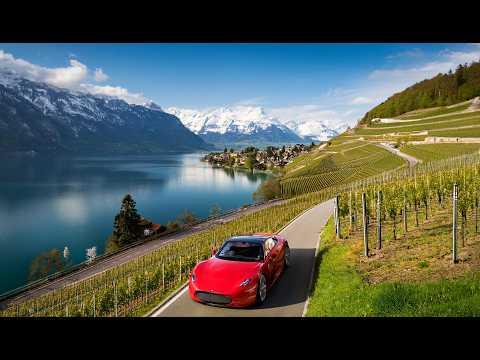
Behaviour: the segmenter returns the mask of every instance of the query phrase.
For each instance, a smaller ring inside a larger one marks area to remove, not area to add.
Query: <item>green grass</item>
[[[401,149],[401,151],[413,156],[424,161],[430,161],[439,160],[452,157],[477,152],[480,148],[480,144],[470,144],[454,143],[452,144],[442,144],[408,145],[404,145]]]
[[[445,121],[445,120],[435,122],[431,120],[425,123],[423,122],[419,122],[414,125],[410,126],[391,124],[384,124],[390,127],[382,127],[360,128],[356,129],[355,134],[358,135],[373,135],[403,132],[409,133],[415,131],[421,131],[438,129],[451,128],[474,125],[480,125],[480,116],[476,116],[472,117],[472,113],[468,114],[462,114],[463,116],[458,119]]]
[[[410,120],[413,119],[418,119],[428,117],[448,114],[460,111],[467,110],[471,103],[466,104],[460,105],[448,108],[449,107],[444,107],[423,111],[419,112],[419,111],[412,112],[404,114],[398,117],[400,119]]]
[[[370,128],[376,128],[399,127],[406,127],[409,125],[416,125],[435,124],[439,124],[448,123],[464,119],[480,116],[480,112],[475,112],[465,113],[448,116],[437,118],[431,118],[422,120],[410,121],[405,121],[393,123],[377,123],[370,126]]]
[[[480,127],[476,127],[478,128],[468,128],[453,130],[454,129],[446,130],[439,130],[429,131],[429,136],[450,137],[480,137]]]
[[[409,283],[387,282],[374,285],[366,282],[356,268],[358,258],[351,254],[352,241],[336,241],[331,219],[327,224],[322,234],[317,261],[312,294],[306,316],[312,317],[321,316],[480,316],[480,274],[476,272],[471,272],[455,280],[443,280],[419,283]]]

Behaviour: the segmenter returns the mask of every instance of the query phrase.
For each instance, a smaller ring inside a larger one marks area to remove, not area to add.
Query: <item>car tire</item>
[[[291,266],[291,252],[289,246],[287,245],[285,249],[284,260],[284,269],[285,269]]]
[[[256,304],[259,305],[263,304],[266,298],[267,294],[267,284],[265,276],[262,274],[261,274],[258,281],[257,288],[257,299]]]

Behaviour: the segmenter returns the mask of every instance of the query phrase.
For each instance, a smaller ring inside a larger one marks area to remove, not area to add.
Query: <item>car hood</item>
[[[196,284],[199,290],[226,294],[230,294],[238,290],[240,283],[248,278],[256,276],[261,269],[262,263],[258,262],[251,262],[224,260],[213,257],[199,264],[198,264],[194,271],[196,276]]]

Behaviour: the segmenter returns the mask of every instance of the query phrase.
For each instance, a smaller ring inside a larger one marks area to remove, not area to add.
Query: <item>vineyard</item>
[[[444,115],[456,112],[467,110],[470,105],[470,102],[466,103],[467,104],[456,105],[448,107],[444,107],[422,111],[415,111],[404,114],[397,118],[407,120],[419,119],[429,117]]]
[[[444,159],[451,157],[458,156],[471,153],[478,152],[480,148],[480,144],[470,144],[454,143],[452,144],[446,143],[444,144],[406,145],[401,148],[401,151],[424,161],[432,161]]]
[[[0,316],[89,316],[93,317],[104,316],[129,316],[141,314],[149,306],[156,304],[181,286],[187,279],[195,264],[209,257],[212,247],[218,247],[227,238],[233,235],[261,232],[274,232],[278,230],[301,212],[326,199],[324,194],[315,194],[315,196],[303,196],[289,200],[283,204],[264,209],[210,229],[187,237],[179,241],[170,243],[150,253],[84,280],[30,300],[20,303],[13,303],[0,312]]]
[[[394,241],[401,238],[405,239],[411,236],[412,231],[428,221],[435,226],[442,224],[444,230],[435,232],[435,236],[443,236],[447,239],[440,251],[442,257],[448,257],[454,261],[458,261],[456,244],[451,245],[450,240],[453,232],[458,233],[458,242],[463,248],[470,237],[478,241],[479,227],[480,178],[480,157],[471,157],[466,161],[459,162],[459,166],[446,169],[437,169],[420,174],[416,173],[411,177],[391,179],[381,182],[366,184],[340,193],[337,198],[338,208],[336,212],[337,230],[338,237],[361,237],[364,241],[364,255],[369,257],[371,248],[381,249],[383,241]],[[453,185],[457,186],[456,200],[453,206]],[[417,236],[425,236],[424,232],[419,232]]]

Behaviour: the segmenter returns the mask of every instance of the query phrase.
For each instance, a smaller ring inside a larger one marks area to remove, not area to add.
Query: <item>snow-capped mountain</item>
[[[144,106],[130,104],[120,99],[64,89],[18,77],[15,73],[0,69],[0,150],[7,152],[36,151],[41,152],[57,151],[74,152],[151,152],[167,150],[180,150],[206,149],[210,146],[185,127],[177,117],[166,113],[156,104],[150,102]]]
[[[328,127],[324,124],[318,121],[314,120],[306,120],[304,121],[292,120],[285,121],[285,125],[289,127],[305,140],[312,141],[325,141],[333,137],[338,135],[343,130],[339,131]]]
[[[164,110],[175,115],[182,121],[185,126],[208,142],[218,144],[274,144],[299,143],[324,140],[338,134],[320,123],[311,122],[299,125],[295,121],[283,122],[276,117],[267,113],[263,108],[256,106],[240,106],[224,107],[204,110],[182,109],[171,107]]]

